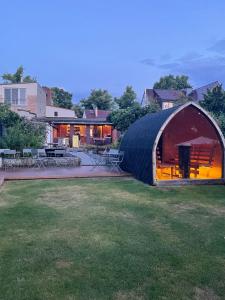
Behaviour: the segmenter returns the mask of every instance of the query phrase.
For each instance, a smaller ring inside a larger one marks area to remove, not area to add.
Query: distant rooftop
[[[207,91],[210,90],[219,85],[219,81],[216,81],[195,89],[189,88],[184,89],[180,90],[168,89],[145,89],[145,95],[149,98],[157,99],[157,98],[163,101],[175,101],[180,99],[183,97],[187,96],[193,99],[193,101],[199,102],[200,101],[204,100],[204,95],[207,94]]]
[[[213,82],[199,88],[193,90],[190,94],[191,97],[193,95],[196,99],[194,100],[199,101],[205,100],[204,99],[204,95],[207,94],[208,89],[209,90],[211,90],[220,84],[218,83],[220,82],[217,81]]]
[[[174,90],[170,89],[172,90],[160,89],[154,89],[154,92],[158,95],[160,99],[165,100],[175,100],[173,101],[180,99],[183,95],[184,97],[184,93],[182,91],[178,90]]]

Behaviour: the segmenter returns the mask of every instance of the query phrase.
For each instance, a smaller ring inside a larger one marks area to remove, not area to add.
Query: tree
[[[54,105],[62,108],[71,109],[73,105],[72,100],[72,94],[68,92],[61,88],[55,87],[51,88],[51,89],[53,93],[53,101]]]
[[[81,106],[78,104],[74,104],[73,107],[73,109],[75,113],[78,118],[82,118],[83,114],[83,110]]]
[[[108,116],[108,120],[112,123],[115,128],[122,132],[126,131],[131,124],[135,122],[135,121],[148,113],[152,113],[156,112],[160,110],[160,107],[156,104],[152,104],[148,106],[143,107],[142,108],[138,102],[135,102],[131,107],[124,109],[118,109],[114,111]]]
[[[189,80],[188,76],[183,75],[179,76],[175,76],[170,74],[170,75],[165,76],[160,78],[160,80],[154,84],[153,88],[156,89],[172,89],[179,90],[187,88],[191,88],[191,86],[188,81]]]
[[[11,111],[6,105],[2,104],[0,107],[0,123],[4,129],[3,134],[0,138],[0,148],[9,148],[18,150],[22,150],[24,148],[32,147],[37,148],[43,146],[45,139],[46,129],[44,124],[32,122],[21,117],[16,113]]]
[[[93,89],[90,94],[86,99],[82,99],[80,102],[80,104],[83,108],[88,109],[93,109],[93,107],[97,107],[98,109],[107,110],[111,109],[113,105],[112,97],[108,92],[107,90],[98,89]]]
[[[155,113],[161,110],[160,105],[157,103],[152,103],[146,106],[142,107],[141,113],[141,117],[149,113]]]
[[[204,100],[200,103],[203,108],[204,108],[215,115],[218,116],[222,114],[225,114],[225,93],[222,87],[222,85],[219,85],[210,90],[207,91],[207,94],[204,95]]]
[[[17,149],[15,150],[20,151],[25,148],[39,148],[43,146],[45,139],[45,131],[46,133],[45,125],[40,123],[36,123],[23,119],[21,120],[17,121],[13,126],[6,128],[6,133],[4,138],[4,142],[7,147],[13,149]]]
[[[223,114],[218,115],[220,116],[214,116],[214,117],[216,120],[224,136],[225,136],[225,115]]]
[[[16,113],[10,110],[8,106],[9,105],[4,104],[0,104],[0,124],[4,126],[5,127],[9,127],[11,126],[19,120],[20,120],[20,116]]]
[[[115,98],[115,101],[118,105],[120,109],[125,109],[129,107],[133,106],[136,100],[137,96],[135,92],[132,87],[133,86],[127,86],[122,96],[118,98]]]
[[[207,94],[204,95],[204,100],[200,102],[200,105],[205,109],[211,113],[211,114],[217,122],[221,129],[221,130],[225,136],[225,92],[222,87],[222,85],[218,85],[211,90],[207,90]]]
[[[19,66],[15,73],[4,73],[1,78],[7,82],[14,83],[19,83],[23,82],[28,83],[36,82],[36,79],[31,77],[32,76],[28,76],[30,75],[24,77],[24,70],[23,66]]]

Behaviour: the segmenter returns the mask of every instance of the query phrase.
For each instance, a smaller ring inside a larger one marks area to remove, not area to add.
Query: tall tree
[[[218,85],[211,90],[209,90],[208,89],[207,94],[204,95],[204,99],[201,103],[201,106],[213,114],[218,116],[222,114],[225,114],[225,92],[222,87],[222,85]]]
[[[114,110],[108,117],[108,121],[112,122],[115,128],[122,132],[126,131],[130,125],[138,119],[147,114],[156,112],[160,110],[160,107],[156,104],[152,104],[148,106],[143,107],[137,102],[136,101],[133,105],[127,108]]]
[[[170,74],[170,75],[165,76],[160,78],[160,80],[154,84],[153,88],[156,89],[172,89],[179,90],[187,88],[191,88],[191,86],[189,82],[187,81],[189,80],[188,76],[183,75],[179,76],[175,76]]]
[[[118,105],[120,109],[125,109],[129,107],[133,106],[137,98],[137,96],[135,92],[132,87],[133,86],[127,86],[122,96],[118,98],[115,98],[115,101]]]
[[[80,105],[81,104],[74,104],[73,107],[73,109],[75,113],[78,118],[82,118],[83,114],[84,111]]]
[[[80,102],[80,104],[83,108],[88,109],[93,109],[93,107],[97,107],[98,109],[107,110],[111,109],[113,105],[112,97],[107,90],[97,89],[93,89],[90,94],[86,99],[82,99]]]
[[[55,87],[51,88],[51,89],[53,93],[53,104],[56,106],[63,108],[71,109],[73,105],[72,100],[72,94],[68,92],[61,88]]]
[[[207,94],[204,95],[204,100],[200,103],[203,108],[210,112],[213,117],[215,118],[223,133],[225,136],[225,92],[222,87],[222,85],[218,85],[211,90],[207,90]]]
[[[24,70],[23,66],[19,66],[15,73],[4,73],[1,78],[7,82],[12,83],[19,83],[23,82],[28,83],[36,82],[36,79],[28,75],[24,77]]]

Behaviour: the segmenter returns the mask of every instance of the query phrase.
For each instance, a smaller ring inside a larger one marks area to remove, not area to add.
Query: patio
[[[0,178],[4,178],[4,180],[12,180],[35,179],[46,179],[79,178],[84,178],[107,177],[122,177],[129,176],[129,174],[124,172],[115,172],[111,170],[106,166],[96,167],[93,170],[93,166],[79,166],[81,167],[69,168],[40,168],[42,169],[27,168],[12,170],[0,171]]]
[[[112,149],[100,155],[89,152],[68,149],[65,153],[68,155],[61,157],[44,154],[46,149],[40,149],[36,158],[30,157],[21,157],[3,158],[2,165],[0,172],[1,186],[5,180],[20,180],[43,179],[81,178],[110,177],[120,177],[129,176],[129,174],[122,171],[119,166],[119,158],[121,154],[118,150]],[[11,152],[16,150],[8,150]],[[29,161],[29,164],[24,162]],[[73,162],[68,164],[68,161]],[[109,164],[109,158],[111,159]],[[44,155],[42,158],[41,154]],[[66,160],[66,163],[63,161]]]

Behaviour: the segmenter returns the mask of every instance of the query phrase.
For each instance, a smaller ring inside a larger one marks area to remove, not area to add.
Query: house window
[[[173,103],[171,102],[163,102],[162,105],[162,109],[168,109],[173,107]]]
[[[26,89],[24,88],[5,88],[4,91],[4,101],[6,104],[13,105],[25,105],[26,101]]]
[[[55,118],[56,117],[58,116],[58,112],[55,111],[54,114]]]
[[[11,89],[5,89],[4,92],[4,100],[5,98],[4,102],[7,104],[11,104]]]

